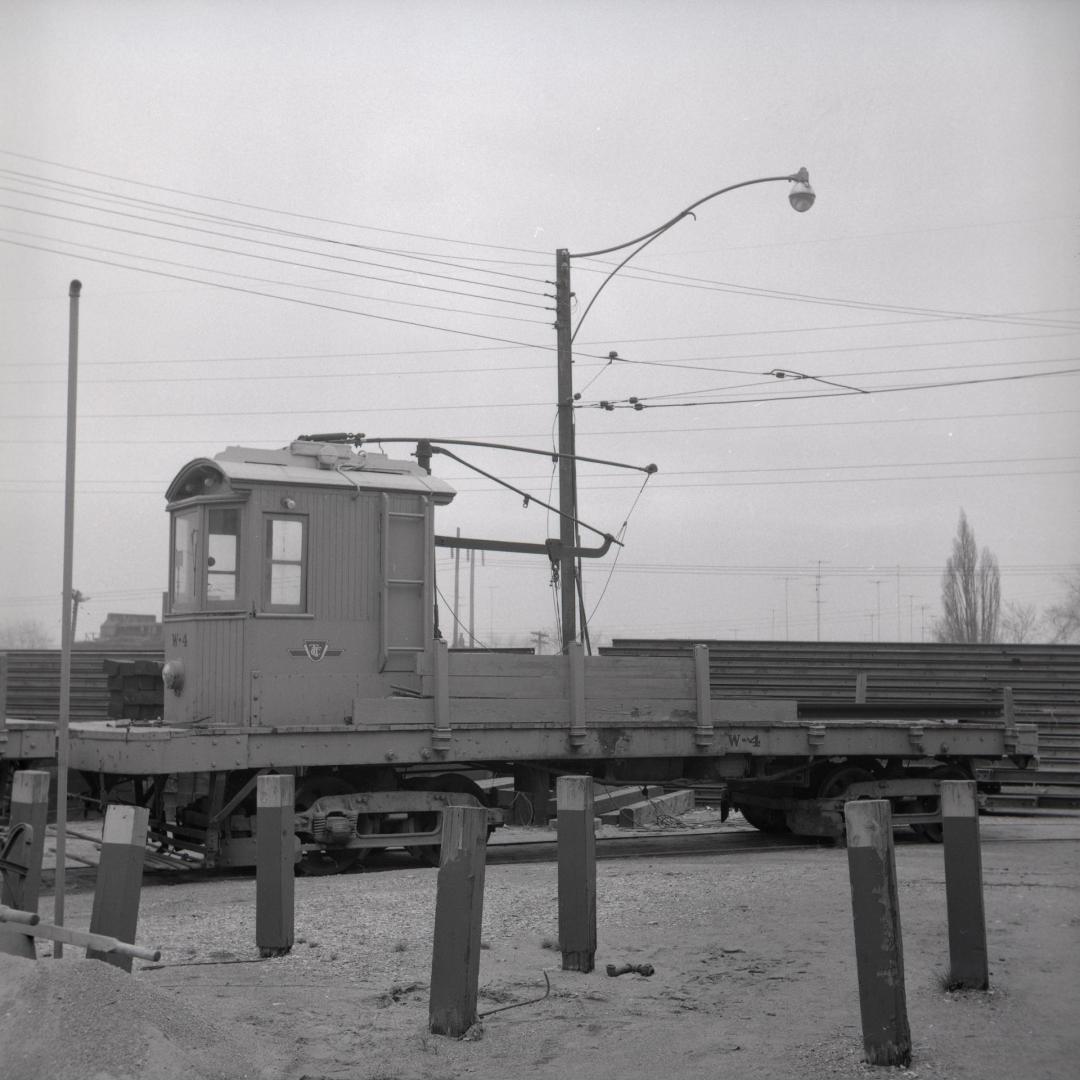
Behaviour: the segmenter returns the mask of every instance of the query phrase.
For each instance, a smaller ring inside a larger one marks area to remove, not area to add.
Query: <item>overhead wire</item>
[[[1080,373],[1080,368],[1075,367],[1058,371],[1021,373],[1016,375],[875,388],[869,391],[850,390],[839,392],[825,390],[813,393],[778,394],[759,398],[739,398],[709,401],[661,401],[651,404],[655,399],[645,395],[624,401],[586,403],[578,404],[578,408],[631,408],[637,411],[648,408],[682,408],[718,405],[755,404],[869,395],[921,390],[950,388],[1039,379],[1047,377],[1066,376]],[[1061,363],[1076,363],[1078,358],[1057,361]],[[679,395],[659,395],[656,397],[673,396],[689,396],[690,392]]]
[[[90,256],[80,256],[86,261],[114,267],[226,290],[244,294],[278,300],[318,309],[353,315],[373,320],[435,331],[548,352],[554,351],[554,346],[520,341],[476,332],[424,323],[288,296],[202,279],[117,262]],[[62,255],[70,253],[0,237],[1,243]]]
[[[190,225],[180,225],[158,219],[132,214],[123,214],[131,219],[216,237],[334,261],[403,273],[420,274],[427,277],[529,295],[538,295],[535,290],[527,290],[519,287],[478,281],[457,276],[413,269],[334,253],[322,252],[261,239],[256,239]],[[186,245],[244,258],[253,258],[318,270],[323,273],[346,273],[333,266],[317,267],[230,248],[223,248],[178,237],[171,237],[113,224],[106,224],[40,210],[30,209],[0,202],[0,208],[30,215],[159,241]],[[435,289],[436,287],[373,275],[361,275],[354,272],[352,276],[363,276],[397,286]],[[75,206],[85,208],[84,204],[68,203]],[[0,185],[0,190],[9,190]],[[128,257],[138,257],[131,253]]]
[[[164,203],[40,177],[0,167],[0,175],[16,176],[16,182],[45,186],[47,191],[75,192],[86,197],[123,206],[134,206],[159,210],[182,217],[282,236],[353,248],[480,273],[543,284],[543,280],[530,276],[489,269],[475,264],[477,260],[468,265],[457,264],[448,253],[434,253],[372,245],[283,228],[279,226],[211,213],[201,210]],[[17,192],[34,197],[47,198],[30,192]]]
[[[106,254],[112,254],[173,267],[289,288],[303,289],[358,299],[444,312],[472,317],[489,318],[540,325],[548,325],[547,320],[529,319],[518,316],[448,307],[426,303],[359,294],[324,286],[291,281],[284,281],[210,267],[199,266],[158,257],[132,253],[63,239],[66,245]],[[459,296],[524,307],[542,309],[542,305],[531,304],[504,298],[489,298],[462,291],[416,285],[417,288]],[[4,232],[49,241],[53,238],[20,230],[3,229]],[[372,275],[355,274],[348,271],[333,270],[329,272],[372,281]],[[323,268],[297,263],[284,263],[293,266],[316,270]],[[251,258],[279,263],[284,261],[255,255]]]
[[[187,191],[183,189],[156,184],[98,171],[78,167],[35,156],[0,148],[0,154],[79,173],[131,184],[136,186],[239,207],[270,213],[275,213],[326,224],[340,225],[394,235],[494,249],[533,254],[544,254],[533,250],[469,241],[458,240],[426,234],[365,225],[291,211],[265,207],[241,201]]]

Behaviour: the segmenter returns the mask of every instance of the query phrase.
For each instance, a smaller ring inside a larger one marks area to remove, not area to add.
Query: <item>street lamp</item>
[[[719,196],[738,189],[758,184],[782,181],[792,183],[788,198],[792,208],[800,213],[808,211],[816,198],[805,166],[794,174],[759,178],[728,186],[703,197],[660,226],[627,242],[594,251],[572,254],[565,248],[556,251],[556,320],[558,379],[558,423],[560,542],[559,568],[563,651],[577,639],[578,586],[575,555],[576,485],[572,351],[574,337],[595,301],[614,275],[642,250],[703,204]],[[632,247],[628,255],[609,273],[594,294],[574,329],[571,324],[570,259],[605,255]]]

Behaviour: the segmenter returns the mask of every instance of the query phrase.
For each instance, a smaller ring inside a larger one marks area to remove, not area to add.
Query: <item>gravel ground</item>
[[[461,1041],[426,1032],[437,871],[419,867],[296,881],[296,946],[287,957],[258,962],[254,939],[254,879],[147,886],[142,897],[139,942],[163,949],[162,965],[137,964],[131,977],[67,948],[62,962],[0,960],[0,1061],[4,1080],[391,1080],[530,1077],[613,1080],[640,1073],[680,1078],[863,1078],[881,1071],[863,1064],[846,859],[843,849],[821,847],[603,861],[598,866],[598,950],[593,974],[561,972],[557,950],[556,867],[552,864],[496,864],[486,869],[479,1011],[544,998],[487,1016]],[[941,847],[901,842],[897,846],[908,1002],[915,1061],[901,1075],[935,1080],[1075,1077],[1080,1047],[1080,818],[1061,823],[984,819],[984,889],[991,964],[991,991],[949,994],[941,987],[948,956]],[[86,927],[93,895],[78,891],[67,898],[68,924]],[[606,977],[606,963],[652,963],[655,976]],[[51,917],[51,896],[40,910]]]

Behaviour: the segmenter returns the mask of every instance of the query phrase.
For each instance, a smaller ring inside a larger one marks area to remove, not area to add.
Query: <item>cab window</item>
[[[173,520],[172,609],[180,611],[193,610],[199,605],[197,568],[199,539],[198,523],[200,512],[197,508],[176,514]]]
[[[298,613],[307,611],[307,576],[306,571],[307,521],[302,516],[268,515],[265,523],[264,609],[268,611]]]
[[[171,610],[177,612],[219,609],[237,609],[239,602],[238,575],[239,571],[240,509],[235,507],[199,506],[174,513],[172,527]]]
[[[235,606],[237,599],[237,563],[239,536],[239,511],[235,508],[208,508],[206,576],[206,596],[207,606]]]

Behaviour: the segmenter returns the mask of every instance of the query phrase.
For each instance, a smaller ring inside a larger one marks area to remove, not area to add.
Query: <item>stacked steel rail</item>
[[[1080,805],[1080,645],[1048,645],[737,641],[709,640],[710,687],[713,698],[795,698],[806,716],[818,709],[861,700],[867,706],[904,708],[932,702],[1000,707],[1006,687],[1011,689],[1017,719],[1039,726],[1039,769],[1015,770],[1005,761],[983,772],[983,781],[1004,786],[996,802],[1047,807]],[[616,639],[602,654],[656,656],[688,655],[697,641],[674,639]]]

